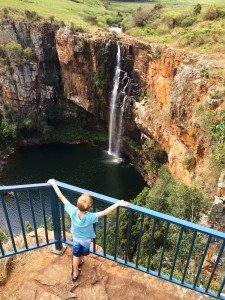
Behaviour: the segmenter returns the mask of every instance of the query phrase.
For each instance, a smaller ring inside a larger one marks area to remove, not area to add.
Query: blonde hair
[[[77,206],[79,210],[84,212],[86,211],[92,206],[93,202],[93,198],[88,194],[82,194],[77,200]]]

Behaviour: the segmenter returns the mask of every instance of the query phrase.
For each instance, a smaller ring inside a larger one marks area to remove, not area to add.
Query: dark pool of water
[[[9,185],[35,183],[40,183],[45,182],[50,178],[54,178],[60,181],[99,193],[122,199],[129,199],[133,198],[141,191],[145,184],[143,179],[135,169],[133,165],[127,160],[117,164],[106,151],[98,148],[83,144],[76,145],[58,144],[45,145],[20,148],[10,159],[8,164],[5,169],[5,175],[0,181],[3,185]]]
[[[10,159],[5,169],[4,177],[0,181],[1,184],[8,185],[38,183],[46,182],[49,178],[54,178],[60,181],[102,194],[121,199],[129,200],[135,197],[142,189],[145,185],[144,181],[131,163],[127,159],[117,164],[106,151],[98,148],[83,144],[76,145],[56,144],[45,145],[20,148]],[[7,197],[7,207],[11,216],[12,226],[19,229],[18,225],[18,221],[15,203],[15,199]],[[28,198],[26,195],[20,199],[21,210],[23,211],[23,219],[31,222],[31,212]],[[42,223],[40,215],[41,211],[40,201],[34,197],[36,212],[37,222]],[[0,227],[5,225],[4,217],[2,207],[0,207]],[[47,213],[50,209],[50,205],[46,204]]]

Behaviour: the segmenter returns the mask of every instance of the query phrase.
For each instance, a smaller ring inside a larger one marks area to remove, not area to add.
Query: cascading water
[[[120,70],[121,64],[121,54],[119,42],[117,42],[117,61],[114,78],[114,83],[110,104],[110,113],[109,132],[109,146],[108,153],[117,157],[116,152],[117,152],[115,148],[116,144],[117,144],[116,139],[116,128],[117,104],[118,92],[120,76],[121,68]]]
[[[121,141],[123,126],[123,119],[124,113],[126,106],[126,102],[127,98],[126,91],[129,81],[127,75],[127,73],[125,73],[123,78],[122,83],[124,83],[127,78],[127,82],[123,89],[122,94],[124,95],[123,98],[122,104],[119,111],[117,112],[119,113],[118,120],[116,141],[115,152],[115,156],[119,158],[120,156],[120,149]]]
[[[109,134],[109,145],[108,154],[113,155],[118,162],[121,161],[120,154],[121,139],[123,132],[123,122],[124,114],[126,107],[127,97],[126,90],[128,86],[129,82],[129,78],[127,75],[127,73],[121,70],[121,55],[120,46],[117,41],[117,60],[114,78],[114,84],[111,98],[110,107],[110,111]],[[121,73],[124,73],[122,80],[120,84],[120,79]],[[119,86],[123,87],[122,92]]]

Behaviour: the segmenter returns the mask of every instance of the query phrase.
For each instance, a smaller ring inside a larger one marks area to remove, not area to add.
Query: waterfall
[[[120,147],[122,134],[123,124],[123,117],[125,109],[127,97],[127,95],[125,95],[123,99],[123,103],[122,104],[120,113],[119,118],[118,126],[117,137],[115,151],[115,155],[118,159],[120,156]]]
[[[114,79],[113,78],[114,84],[112,94],[110,102],[110,113],[109,132],[109,147],[108,152],[110,155],[114,155],[116,156],[115,152],[116,138],[116,124],[117,108],[117,104],[118,92],[120,76],[121,68],[120,70],[121,62],[121,55],[119,42],[117,42],[117,60],[115,72]]]
[[[109,146],[108,153],[116,158],[117,161],[120,161],[120,153],[121,139],[123,132],[123,122],[124,114],[126,107],[127,98],[126,91],[129,82],[129,78],[125,71],[124,75],[121,82],[121,87],[124,88],[119,90],[121,72],[124,72],[121,69],[121,57],[120,46],[117,41],[117,61],[115,71],[114,80],[114,84],[110,104],[110,111],[109,134]],[[121,100],[122,97],[122,102]]]

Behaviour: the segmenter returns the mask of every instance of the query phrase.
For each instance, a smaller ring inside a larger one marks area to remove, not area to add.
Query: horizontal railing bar
[[[197,224],[171,216],[155,211],[132,204],[129,207],[129,209],[146,214],[155,218],[158,218],[171,223],[193,230],[222,239],[225,239],[225,233]],[[118,199],[107,196],[97,193],[84,189],[74,186],[57,181],[57,184],[62,188],[72,191],[80,193],[87,193],[94,197],[113,204],[117,202]],[[18,190],[42,188],[49,188],[52,186],[47,183],[42,183],[38,184],[17,185],[13,186],[6,186],[0,187],[0,193],[9,191]]]
[[[96,252],[95,253],[91,250],[90,252],[96,254],[101,257],[106,258],[117,263],[124,265],[143,272],[156,277],[160,279],[163,279],[170,282],[192,290],[203,294],[208,295],[214,298],[219,299],[225,299],[224,297],[222,298],[218,298],[217,293],[210,291],[209,290],[206,294],[204,288],[198,287],[193,288],[193,285],[186,282],[182,283],[181,281],[174,278],[173,277],[171,281],[170,278],[170,277],[171,276],[162,274],[158,275],[158,271],[155,271],[151,270],[147,271],[147,268],[140,266],[136,267],[136,264],[128,261],[125,264],[125,260],[118,258],[114,259],[114,256],[108,254],[104,255],[104,252],[103,252],[96,250]],[[66,241],[65,244],[72,246],[73,246],[73,242],[71,241]]]
[[[50,186],[50,184],[46,183],[40,183],[38,184],[31,184],[21,185],[5,186],[1,186],[0,189],[0,193],[3,192],[8,192],[16,190],[23,190],[30,189],[45,188],[49,188]]]
[[[225,239],[225,233],[197,224],[184,220],[174,217],[155,211],[145,208],[132,204],[127,208],[156,218],[187,228],[188,229],[189,229],[200,232],[204,234],[211,235],[218,238],[223,239]],[[67,190],[71,190],[75,192],[81,193],[87,193],[94,197],[110,203],[112,204],[117,203],[118,199],[103,195],[87,190],[80,188],[67,184],[57,181],[57,184],[62,188]]]
[[[48,243],[44,242],[46,243],[40,243],[39,246],[35,245],[36,246],[28,246],[28,248],[22,248],[20,249],[16,252],[13,251],[9,252],[8,252],[4,255],[0,255],[0,259],[3,258],[15,255],[26,252],[37,249],[43,247],[51,245],[56,243],[59,242],[55,240],[53,241]]]

